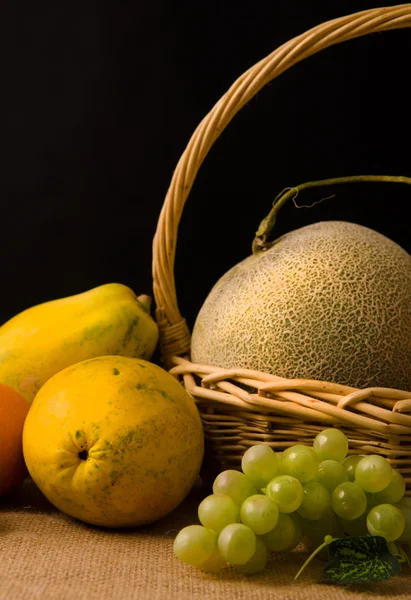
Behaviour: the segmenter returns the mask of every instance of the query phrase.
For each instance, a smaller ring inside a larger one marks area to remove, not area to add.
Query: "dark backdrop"
[[[163,199],[175,166],[195,127],[239,75],[282,43],[327,19],[390,2],[309,2],[298,0],[248,1],[129,0],[110,2],[1,2],[1,143],[0,323],[30,305],[83,291],[112,280],[128,284],[138,293],[151,293],[151,243]],[[209,289],[221,274],[248,254],[255,229],[281,188],[315,179],[365,173],[410,175],[409,155],[411,126],[409,116],[410,29],[370,36],[336,46],[296,66],[269,85],[234,119],[212,150],[199,173],[181,222],[176,265],[177,287],[181,311],[191,324]],[[340,186],[336,197],[307,210],[285,206],[278,221],[277,234],[323,219],[347,219],[377,229],[411,251],[406,209],[409,205],[410,190],[395,184]],[[304,196],[305,204],[318,200],[320,191]]]

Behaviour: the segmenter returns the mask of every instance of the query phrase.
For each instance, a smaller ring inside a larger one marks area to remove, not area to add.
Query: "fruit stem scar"
[[[88,456],[88,451],[86,450],[82,450],[78,452],[78,456],[80,460],[87,460]]]

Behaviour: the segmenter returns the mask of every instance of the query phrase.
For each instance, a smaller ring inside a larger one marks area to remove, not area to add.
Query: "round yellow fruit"
[[[32,479],[50,502],[66,514],[92,524],[108,527],[129,527],[153,522],[165,516],[180,504],[192,487],[200,470],[204,449],[203,428],[197,408],[192,398],[175,378],[162,368],[145,360],[114,356],[104,356],[80,362],[61,371],[48,380],[35,397],[26,419],[23,434],[23,449],[25,461]]]
[[[378,386],[411,390],[411,256],[391,240],[376,231],[353,223],[340,221],[326,221],[316,223],[293,231],[279,238],[269,250],[250,256],[229,270],[214,286],[200,310],[193,330],[191,356],[194,362],[227,368],[236,367],[253,369],[288,378],[303,378],[323,380],[359,387]]]

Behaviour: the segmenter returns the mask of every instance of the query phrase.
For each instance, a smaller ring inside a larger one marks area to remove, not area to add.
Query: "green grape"
[[[212,489],[214,494],[225,494],[231,497],[239,507],[242,503],[247,497],[257,493],[257,489],[251,480],[242,472],[235,470],[224,470],[215,478]]]
[[[368,535],[368,531],[366,522],[368,513],[367,509],[361,516],[356,519],[350,520],[339,518],[339,521],[343,530],[346,535],[351,536],[363,536]]]
[[[364,456],[362,455],[351,455],[347,457],[346,458],[343,463],[343,466],[346,471],[348,475],[348,480],[352,482],[356,481],[355,480],[355,469],[358,463]]]
[[[313,444],[313,449],[317,456],[320,462],[327,460],[335,460],[342,463],[348,452],[348,440],[344,433],[337,429],[333,428],[328,428],[316,435]]]
[[[241,565],[237,565],[236,568],[239,572],[245,575],[252,575],[261,572],[265,569],[267,562],[268,557],[268,553],[267,548],[263,540],[260,536],[256,536],[256,549],[252,557],[245,563]]]
[[[283,452],[278,452],[277,454],[276,452],[277,460],[277,471],[276,475],[284,474],[283,470],[282,465]]]
[[[348,481],[348,474],[344,467],[340,462],[333,460],[325,460],[320,463],[315,478],[315,480],[323,485],[330,493],[341,483]]]
[[[365,511],[367,506],[367,499],[364,491],[357,483],[348,481],[341,484],[335,488],[332,494],[332,508],[338,517],[348,520],[358,519]]]
[[[298,510],[298,514],[305,519],[316,520],[316,521],[322,518],[331,507],[331,497],[330,493],[322,484],[315,481],[309,481],[303,485],[303,500]]]
[[[403,542],[407,543],[411,542],[411,497],[403,497],[395,506],[400,509],[405,519],[405,523],[403,532],[397,541],[399,542]]]
[[[244,564],[251,559],[256,550],[256,537],[253,531],[247,526],[241,523],[234,523],[226,526],[220,533],[218,537],[218,548],[223,559],[228,563],[234,565],[239,565]]]
[[[301,517],[297,514],[299,513],[295,512],[288,515],[289,516],[290,516],[294,523],[294,534],[293,539],[290,545],[287,549],[290,551],[297,547],[301,540],[302,533],[301,522]]]
[[[198,517],[201,524],[205,527],[211,529],[217,533],[218,533],[227,525],[231,523],[240,522],[240,510],[238,506],[231,497],[225,494],[211,494],[202,500],[198,508]]]
[[[186,564],[194,566],[199,566],[204,563],[210,558],[217,548],[217,533],[200,525],[191,525],[182,529],[177,535],[174,541],[173,548],[174,553],[179,560]]]
[[[386,488],[388,486],[392,479],[393,470],[388,462],[384,457],[377,455],[368,455],[361,459],[356,466],[355,471],[355,482],[366,492],[372,493],[379,492]]]
[[[212,554],[207,560],[199,565],[200,570],[209,573],[215,573],[220,571],[224,568],[228,566],[226,562],[222,557],[217,546],[215,550]]]
[[[401,499],[400,504],[402,505],[411,508],[411,497],[409,496],[405,496]]]
[[[376,506],[381,503],[377,501],[379,500],[375,498],[376,494],[365,492],[367,500],[367,509],[369,510],[375,506]]]
[[[302,485],[299,480],[294,477],[287,475],[282,475],[275,477],[267,484],[266,491],[267,496],[276,502],[280,512],[289,513],[296,511],[300,507],[303,497],[303,490]]]
[[[277,552],[285,550],[291,550],[297,545],[301,535],[299,524],[296,519],[293,519],[294,514],[279,513],[279,517],[276,526],[270,531],[262,536],[269,552]],[[296,543],[296,538],[298,538]]]
[[[261,444],[248,448],[243,455],[241,464],[243,473],[253,482],[257,489],[261,489],[277,474],[278,464],[277,456],[270,446]]]
[[[314,521],[309,519],[301,518],[302,534],[307,537],[313,548],[315,548],[322,544],[326,535],[330,535],[337,538],[344,537],[344,533],[339,520],[330,507],[321,519]]]
[[[396,504],[403,498],[406,486],[404,478],[399,471],[392,469],[392,478],[388,486],[381,491],[373,494],[371,493],[367,493],[367,498],[368,506],[372,507],[381,504]]]
[[[315,477],[318,467],[319,462],[317,457],[312,448],[301,444],[297,444],[284,450],[281,462],[281,468],[284,474],[297,478],[301,483],[305,483],[311,480]]]
[[[240,514],[242,523],[251,528],[255,534],[262,535],[266,533],[275,527],[279,516],[279,511],[277,505],[272,499],[265,495],[259,494],[248,497],[242,504]]]
[[[405,525],[405,517],[401,510],[397,507],[390,504],[382,504],[372,508],[367,515],[367,528],[370,535],[384,537],[389,542],[397,540],[403,533]]]

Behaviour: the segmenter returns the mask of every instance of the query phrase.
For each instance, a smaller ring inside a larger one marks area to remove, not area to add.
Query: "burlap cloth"
[[[325,563],[315,559],[296,583],[292,579],[306,557],[301,551],[277,555],[271,559],[264,573],[248,577],[240,575],[230,568],[217,575],[205,574],[196,569],[183,565],[173,555],[172,546],[177,530],[186,525],[196,523],[196,509],[205,492],[196,487],[184,502],[168,517],[155,524],[137,529],[109,531],[86,525],[60,513],[47,502],[29,479],[13,496],[0,500],[0,600],[7,600],[181,600],[202,599],[271,600],[335,600],[368,598],[389,600],[393,598],[411,598],[411,570],[405,567],[399,576],[378,584],[345,588],[316,583]]]

